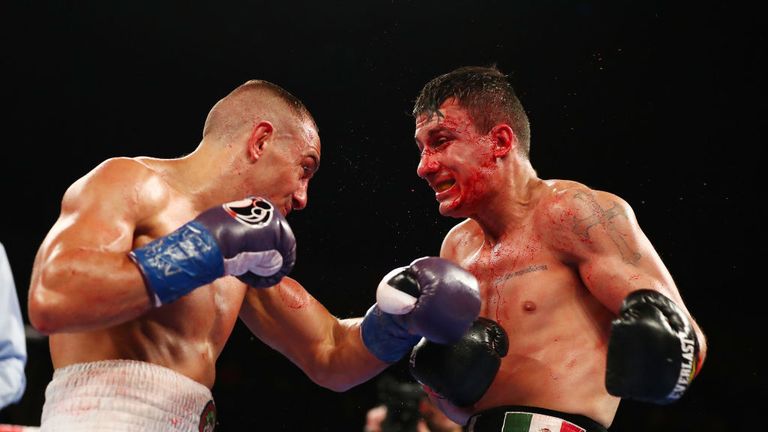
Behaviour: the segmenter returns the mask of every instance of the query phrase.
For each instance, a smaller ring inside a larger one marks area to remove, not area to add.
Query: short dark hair
[[[250,87],[264,89],[287,105],[291,112],[299,118],[310,121],[317,131],[317,125],[311,113],[302,101],[284,88],[272,82],[259,79],[252,79],[243,84],[241,87],[244,88]]]
[[[250,132],[252,117],[260,112],[281,110],[299,121],[308,121],[317,132],[317,125],[312,115],[302,101],[279,85],[263,80],[252,79],[240,85],[219,101],[211,108],[206,119],[203,130],[203,136],[222,138],[241,131],[247,127]]]
[[[530,150],[530,126],[528,117],[507,76],[494,65],[489,67],[479,66],[469,66],[461,67],[433,79],[424,86],[416,99],[412,113],[415,118],[426,113],[430,116],[440,115],[439,108],[448,98],[456,98],[460,106],[466,109],[472,118],[478,131],[483,134],[487,133],[498,123],[508,123],[518,138],[518,151],[527,158]]]

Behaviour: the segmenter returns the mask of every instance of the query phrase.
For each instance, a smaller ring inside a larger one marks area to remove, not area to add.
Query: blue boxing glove
[[[382,361],[391,363],[399,360],[423,337],[435,343],[453,343],[460,339],[479,315],[481,303],[478,282],[472,274],[447,260],[436,257],[425,257],[413,261],[410,266],[397,268],[386,275],[377,287],[377,302],[367,311],[361,326],[363,342],[369,351]]]
[[[268,287],[276,284],[291,271],[295,262],[296,244],[293,233],[284,216],[265,198],[250,197],[245,199],[220,205],[205,211],[175,231],[130,252],[129,256],[138,266],[148,287],[153,294],[155,307],[169,303],[199,287],[226,275],[232,275],[253,287]]]

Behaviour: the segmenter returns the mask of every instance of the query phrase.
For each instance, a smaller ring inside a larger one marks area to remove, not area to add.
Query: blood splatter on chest
[[[535,313],[539,308],[537,296],[532,295],[531,281],[537,279],[536,273],[547,271],[552,262],[552,258],[546,251],[539,236],[533,232],[519,233],[492,246],[484,245],[474,254],[463,262],[466,268],[477,277],[481,289],[482,305],[481,315],[488,317],[502,323],[519,314]]]

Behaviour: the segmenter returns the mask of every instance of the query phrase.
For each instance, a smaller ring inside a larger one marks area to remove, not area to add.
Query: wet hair
[[[486,134],[497,124],[506,123],[511,127],[518,139],[518,152],[527,158],[530,150],[530,126],[528,117],[507,76],[494,65],[489,67],[477,66],[469,66],[461,67],[432,79],[421,90],[415,102],[412,114],[416,117],[427,114],[430,118],[435,115],[440,116],[439,108],[447,99],[455,98],[461,107],[465,108],[471,117],[479,133]]]

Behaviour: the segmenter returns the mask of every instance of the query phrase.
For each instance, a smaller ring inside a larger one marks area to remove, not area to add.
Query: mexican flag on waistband
[[[520,412],[506,412],[502,432],[585,432],[585,429],[579,427],[571,423],[558,418],[546,415]]]

